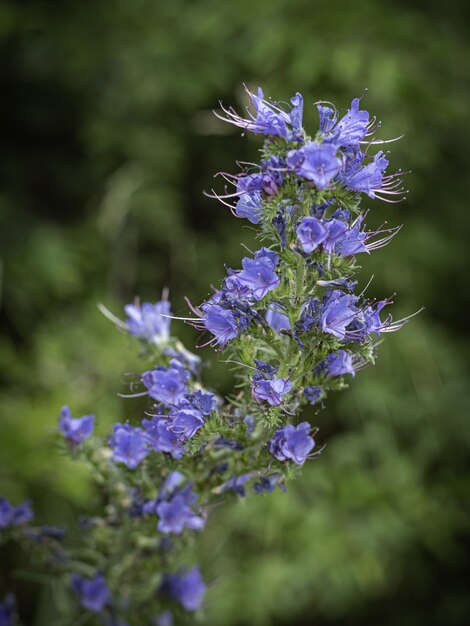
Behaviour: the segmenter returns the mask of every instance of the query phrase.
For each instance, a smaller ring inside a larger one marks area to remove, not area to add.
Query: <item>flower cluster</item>
[[[206,419],[216,408],[217,401],[215,395],[194,386],[190,371],[184,368],[176,358],[172,358],[168,367],[159,366],[144,373],[140,379],[147,392],[143,392],[156,402],[152,408],[157,412],[149,419],[143,418],[140,426],[132,426],[128,423],[124,424],[119,423],[115,424],[109,442],[114,460],[125,464],[130,469],[135,469],[152,452],[160,452],[167,453],[175,459],[181,458],[185,452],[184,443],[193,437],[204,425]]]
[[[71,586],[73,590],[79,597],[81,605],[86,609],[93,612],[100,613],[111,599],[111,593],[102,574],[98,574],[91,579],[87,579],[77,575],[72,575],[71,580]]]
[[[168,533],[181,534],[185,528],[196,530],[202,530],[205,523],[205,519],[199,515],[197,515],[191,507],[197,500],[197,495],[193,492],[191,483],[186,484],[183,489],[181,486],[185,479],[181,472],[174,471],[168,477],[163,484],[158,499],[146,501],[141,509],[144,514],[154,514],[158,516],[159,520],[157,527],[158,530],[164,533]]]
[[[12,505],[9,501],[4,498],[0,498],[0,529],[5,529],[17,526],[20,526],[29,522],[34,518],[34,514],[31,508],[30,501],[27,500],[17,506]]]
[[[83,442],[88,437],[93,433],[94,423],[95,416],[91,415],[78,418],[73,418],[70,410],[68,406],[64,406],[62,409],[59,421],[59,429],[70,446],[77,446]]]
[[[183,570],[174,575],[169,575],[165,582],[167,588],[170,595],[181,604],[186,611],[195,611],[199,609],[201,605],[206,589],[206,585],[203,581],[199,568],[195,567],[187,572]]]
[[[88,463],[102,489],[106,504],[104,515],[82,520],[81,558],[60,551],[60,572],[65,573],[76,604],[95,615],[106,626],[170,626],[184,615],[200,609],[207,586],[197,565],[189,565],[192,541],[204,527],[213,503],[222,497],[270,494],[285,484],[307,461],[318,457],[323,448],[316,445],[316,429],[300,417],[303,407],[322,405],[329,393],[346,387],[346,379],[373,362],[380,334],[397,330],[410,318],[397,321],[381,313],[391,300],[370,301],[358,288],[356,255],[371,252],[388,244],[400,228],[366,230],[360,197],[397,201],[403,192],[398,173],[386,174],[388,159],[381,150],[373,155],[373,145],[386,143],[375,139],[378,126],[355,98],[343,116],[330,103],[318,102],[319,126],[311,137],[302,126],[303,98],[297,93],[286,106],[266,100],[260,88],[256,95],[248,92],[251,105],[245,118],[228,108],[217,114],[226,121],[265,138],[260,164],[222,175],[230,189],[212,195],[228,206],[237,218],[246,219],[257,228],[261,246],[241,260],[241,269],[228,269],[226,277],[210,298],[184,319],[205,335],[202,346],[216,347],[237,370],[238,383],[232,396],[225,400],[203,386],[201,359],[187,350],[171,333],[172,314],[167,291],[159,302],[128,304],[123,321],[101,305],[102,312],[122,331],[140,341],[147,367],[124,397],[145,399],[145,412],[136,408],[132,420],[116,423],[105,439],[94,434],[94,415],[73,418],[68,406],[62,409],[58,428],[70,454]],[[42,545],[43,539],[59,541],[64,537],[55,527],[29,528],[32,513],[27,502],[15,507],[0,499],[0,529],[19,529],[29,541]],[[9,600],[0,607],[0,615],[13,615],[15,605]]]
[[[315,445],[314,439],[310,435],[310,424],[307,422],[302,422],[296,427],[289,424],[282,428],[279,428],[275,433],[270,443],[270,451],[279,461],[291,460],[298,465],[303,465]]]

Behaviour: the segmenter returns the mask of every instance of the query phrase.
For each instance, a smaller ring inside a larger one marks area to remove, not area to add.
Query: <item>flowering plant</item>
[[[231,109],[222,109],[218,116],[242,129],[265,137],[260,164],[244,164],[239,174],[220,174],[227,183],[224,194],[210,192],[238,217],[256,226],[260,247],[241,260],[241,269],[229,269],[225,280],[207,301],[197,307],[190,305],[191,317],[173,317],[167,291],[158,303],[127,304],[124,321],[102,306],[101,311],[121,330],[137,339],[150,367],[140,374],[128,397],[147,396],[147,414],[135,423],[116,423],[106,442],[93,434],[95,416],[73,417],[69,407],[62,408],[58,427],[63,446],[72,457],[88,463],[106,502],[102,516],[82,520],[78,547],[69,546],[61,528],[34,525],[29,501],[14,507],[5,499],[0,500],[0,527],[4,540],[18,540],[46,564],[75,601],[68,605],[73,616],[84,610],[88,623],[117,626],[150,624],[161,626],[184,622],[200,609],[206,589],[199,567],[190,561],[191,547],[198,532],[203,530],[214,503],[230,492],[241,496],[285,490],[285,483],[297,475],[305,461],[316,459],[323,449],[316,441],[316,429],[300,417],[306,405],[322,405],[330,392],[345,389],[347,377],[373,363],[380,334],[399,329],[409,318],[397,321],[381,313],[391,300],[373,301],[357,291],[358,256],[385,246],[396,234],[400,227],[367,230],[360,204],[363,195],[391,202],[400,200],[403,193],[398,172],[387,176],[388,159],[381,149],[372,156],[373,146],[386,143],[374,138],[378,125],[356,98],[342,118],[331,103],[318,102],[319,130],[310,138],[302,126],[303,98],[297,93],[287,107],[265,100],[260,88],[256,95],[248,92],[252,107],[245,119]],[[171,322],[180,319],[204,332],[203,346],[214,346],[236,370],[237,385],[227,400],[203,386],[201,358],[186,349],[171,332]],[[10,594],[0,606],[0,625],[13,625],[16,619],[15,601]]]

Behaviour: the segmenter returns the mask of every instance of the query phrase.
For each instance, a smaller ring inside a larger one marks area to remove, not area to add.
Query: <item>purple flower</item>
[[[292,109],[290,113],[290,121],[293,127],[296,131],[300,131],[302,128],[303,106],[303,98],[301,94],[297,92],[294,97],[291,98]]]
[[[202,413],[196,409],[190,406],[180,409],[173,415],[169,426],[173,432],[178,436],[179,441],[185,441],[193,437],[198,430],[204,425],[204,418]]]
[[[314,439],[309,434],[311,428],[309,422],[302,422],[296,427],[289,425],[279,429],[275,432],[270,444],[270,451],[279,461],[291,460],[298,465],[303,465],[309,454],[315,445]]]
[[[338,132],[337,142],[343,147],[353,150],[357,149],[368,132],[369,120],[369,114],[366,110],[359,111],[359,99],[356,98],[352,101],[350,110],[347,113],[338,123],[335,130]]]
[[[68,443],[74,446],[81,444],[84,440],[90,436],[93,432],[95,416],[93,415],[84,416],[80,418],[73,418],[70,410],[68,406],[64,406],[61,411],[59,422],[59,430],[64,436]]]
[[[126,321],[129,333],[135,336],[158,345],[167,342],[170,336],[170,329],[171,319],[168,317],[171,313],[171,305],[166,299],[153,304],[149,303],[144,303],[141,305],[126,305],[124,309],[128,317]]]
[[[175,471],[170,473],[160,490],[159,497],[155,500],[147,501],[143,506],[141,511],[145,514],[152,514],[156,515],[160,518],[157,527],[161,532],[179,534],[186,528],[197,530],[201,530],[205,524],[205,519],[195,513],[191,507],[197,500],[197,496],[192,490],[192,485],[190,482],[182,488],[179,487],[185,480],[184,476],[179,472]]]
[[[320,308],[318,299],[316,298],[309,297],[306,303],[302,307],[301,314],[299,319],[296,323],[296,328],[298,332],[308,332],[312,326],[318,324],[319,320],[319,308]]]
[[[151,419],[142,419],[142,425],[146,435],[142,435],[156,451],[169,453],[173,458],[177,459],[181,458],[184,453],[184,449],[181,445],[179,440],[176,434],[170,430],[171,422],[168,418],[154,417]]]
[[[329,106],[325,106],[321,104],[317,104],[317,109],[319,113],[319,125],[320,131],[326,135],[330,133],[335,124],[337,120],[337,111]]]
[[[331,334],[339,338],[344,338],[346,334],[346,328],[354,319],[358,311],[357,307],[355,307],[356,297],[349,294],[345,294],[339,290],[334,290],[326,294],[323,303],[321,317],[321,325],[324,332]]]
[[[182,367],[180,363],[173,358],[169,368],[161,366],[149,371],[145,372],[142,377],[143,384],[147,387],[149,396],[166,405],[172,405],[176,404],[182,399],[187,391],[187,382],[190,377],[190,373]]]
[[[328,376],[333,377],[345,374],[350,374],[355,375],[355,371],[351,354],[344,350],[339,350],[328,355],[326,359],[326,364]]]
[[[88,579],[75,575],[71,575],[71,582],[72,588],[79,596],[81,604],[83,607],[93,612],[100,613],[111,599],[111,593],[102,574],[97,574],[94,578]]]
[[[235,208],[235,214],[239,217],[248,219],[251,223],[256,224],[260,223],[262,206],[261,201],[261,193],[258,191],[254,191],[250,192],[245,192],[241,194]]]
[[[16,608],[16,602],[14,597],[12,594],[8,594],[0,605],[0,626],[13,626],[16,622],[17,615]]]
[[[252,174],[240,175],[236,178],[236,194],[241,195],[244,193],[250,193],[254,191],[261,191],[263,186],[263,175],[260,171]]]
[[[268,493],[273,493],[276,487],[279,486],[280,490],[284,492],[287,491],[282,481],[284,477],[281,473],[276,473],[266,477],[261,477],[258,481],[254,483],[254,489],[257,494]]]
[[[319,220],[313,217],[306,217],[303,218],[296,231],[299,242],[304,252],[309,253],[313,252],[325,239],[327,235],[327,231]]]
[[[286,161],[288,166],[295,171],[297,175],[301,176],[313,182],[319,190],[324,189],[330,182],[342,169],[342,162],[336,155],[337,147],[331,144],[319,144],[315,142],[309,142],[300,149],[290,151],[287,155]]]
[[[320,115],[320,129],[325,133],[324,142],[328,143],[331,142],[348,150],[357,150],[360,144],[369,131],[369,112],[359,110],[359,99],[355,98],[352,102],[349,110],[339,122],[336,122],[337,118],[337,114],[332,108],[317,105]]]
[[[187,572],[183,570],[174,575],[168,575],[166,582],[166,586],[171,597],[179,602],[186,611],[195,611],[199,609],[202,603],[206,590],[206,586],[203,581],[200,571],[198,567],[195,567]]]
[[[268,256],[263,256],[253,259],[245,257],[242,262],[243,269],[237,276],[239,283],[249,288],[251,296],[256,300],[260,300],[265,297],[267,293],[275,289],[280,284],[280,279],[273,270],[273,266]]]
[[[310,210],[310,212],[313,217],[320,218],[324,217],[324,215],[329,206],[334,202],[334,198],[330,198],[330,199],[323,203],[318,205],[319,204],[313,204]]]
[[[203,415],[208,416],[216,409],[217,403],[217,399],[215,395],[211,393],[205,393],[200,390],[197,390],[191,394],[186,396],[187,401],[197,410],[201,412]]]
[[[365,193],[372,198],[376,198],[376,193],[382,190],[383,180],[383,174],[388,164],[387,158],[383,155],[383,151],[379,151],[374,157],[372,162],[364,166],[359,165],[357,161],[343,173],[341,179],[347,186],[356,191]]]
[[[252,292],[250,287],[245,283],[240,281],[238,277],[240,271],[229,270],[230,274],[225,280],[225,285],[223,290],[223,294],[230,302],[230,304],[237,301],[248,301],[252,299]]]
[[[309,403],[313,405],[318,401],[321,396],[322,392],[322,387],[320,386],[308,386],[304,388],[304,395],[309,402]]]
[[[382,309],[390,303],[387,299],[379,302],[374,305],[370,305],[361,311],[348,329],[348,333],[353,341],[359,342],[363,341],[369,334],[374,333],[378,335],[382,332],[396,330],[402,327],[404,320],[393,322],[390,316],[384,323],[380,319],[380,313]]]
[[[214,335],[216,342],[223,348],[227,343],[238,335],[238,330],[236,321],[232,312],[216,304],[208,303],[201,306],[205,316],[202,319],[203,326]]]
[[[292,389],[292,385],[289,380],[281,378],[276,378],[272,380],[256,379],[253,380],[254,384],[252,392],[254,398],[259,401],[265,401],[272,406],[279,406],[282,402],[282,397]]]
[[[232,109],[222,109],[227,117],[219,116],[222,119],[239,127],[250,131],[256,134],[262,134],[282,137],[291,140],[299,140],[302,134],[301,130],[303,103],[302,97],[298,92],[291,100],[292,108],[290,112],[286,112],[276,104],[265,100],[261,88],[258,88],[257,96],[246,89],[255,110],[255,115],[248,111],[249,119],[245,119],[241,117]]]
[[[232,475],[227,481],[222,484],[219,488],[220,493],[223,493],[227,491],[232,491],[238,495],[242,497],[246,497],[246,490],[244,486],[247,481],[252,477],[252,473],[246,473],[239,476]]]
[[[186,528],[197,530],[202,530],[205,524],[204,518],[195,514],[188,504],[193,502],[192,498],[182,493],[177,493],[168,501],[159,502],[155,508],[155,513],[160,517],[157,528],[160,532],[179,534]]]
[[[172,495],[176,493],[177,489],[185,482],[185,476],[181,472],[177,471],[172,471],[165,480],[163,484],[160,489],[159,501],[164,499],[168,500]]]
[[[256,117],[253,127],[248,129],[255,133],[260,133],[268,135],[276,135],[287,138],[289,133],[287,125],[290,120],[289,115],[285,113],[274,105],[264,100],[264,95],[262,89],[258,88],[258,95],[250,94],[252,103],[256,111]]]
[[[291,327],[289,319],[287,315],[278,311],[271,307],[270,306],[267,310],[265,317],[266,321],[269,325],[274,331],[279,333],[283,329],[290,329]]]
[[[380,313],[383,308],[389,304],[388,300],[376,302],[375,306],[370,306],[366,308],[363,312],[364,319],[366,328],[368,333],[375,333],[379,334],[383,329],[387,327],[387,322],[383,323],[380,319]]]
[[[26,500],[16,507],[10,504],[9,501],[4,498],[0,498],[0,529],[4,529],[24,524],[29,522],[34,518],[34,514],[31,508],[30,500]]]
[[[113,426],[113,434],[109,439],[109,444],[113,451],[113,460],[124,463],[129,469],[135,469],[150,452],[148,441],[146,436],[141,428],[133,428],[128,424],[122,424],[118,423]]]
[[[340,221],[347,223],[349,221],[350,217],[350,211],[347,209],[341,209],[339,208],[333,213],[331,217],[339,220]]]
[[[351,256],[360,253],[369,252],[366,244],[365,243],[367,237],[367,233],[361,231],[362,217],[359,217],[341,240],[339,240],[335,245],[335,252],[343,256]]]
[[[326,233],[325,238],[323,242],[323,246],[324,250],[330,254],[335,250],[335,246],[346,236],[347,231],[347,227],[345,223],[337,219],[332,219],[324,223]]]
[[[274,377],[278,370],[279,369],[265,362],[255,359],[254,358],[254,362],[259,373],[263,374],[265,378],[270,378]],[[257,374],[253,378],[257,380],[264,377]]]
[[[225,281],[225,288],[217,293],[213,298],[217,298],[217,302],[221,303],[224,299],[238,317],[236,321],[238,329],[242,330],[247,327],[246,320],[257,313],[249,308],[249,301],[261,299],[269,291],[275,288],[279,283],[279,279],[273,270],[279,264],[279,256],[274,252],[264,247],[254,253],[254,259],[244,258],[242,262],[243,270],[236,271],[228,269],[229,275]]]
[[[283,183],[283,176],[279,170],[286,165],[283,161],[274,157],[272,157],[262,162],[262,172],[258,173],[250,174],[237,178],[237,189],[236,193],[241,196],[246,193],[253,196],[254,201],[260,204],[259,208],[261,208],[261,200],[262,196],[259,192],[263,191],[267,195],[275,195],[278,191],[279,186]]]
[[[269,268],[274,269],[279,263],[279,258],[277,254],[273,251],[265,247],[263,247],[254,253],[254,257],[256,261],[263,261]]]
[[[16,507],[14,513],[14,517],[13,522],[16,526],[30,522],[34,518],[34,514],[31,508],[31,504],[30,500],[26,500]]]
[[[274,195],[278,193],[278,187],[275,178],[272,174],[268,173],[263,176],[263,180],[262,187],[266,195]]]

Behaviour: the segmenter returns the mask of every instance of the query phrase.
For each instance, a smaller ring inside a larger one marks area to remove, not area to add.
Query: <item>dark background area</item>
[[[84,470],[56,454],[53,433],[60,407],[67,402],[76,414],[97,413],[99,433],[106,435],[112,422],[132,416],[137,406],[119,399],[124,373],[141,370],[134,346],[102,317],[95,306],[102,301],[116,313],[136,295],[154,301],[168,285],[176,314],[186,314],[185,294],[198,303],[224,274],[224,264],[237,267],[253,232],[201,192],[217,183],[212,174],[236,170],[235,160],[255,160],[260,143],[219,122],[211,113],[220,100],[241,110],[246,103],[241,84],[261,85],[272,98],[286,100],[298,90],[305,96],[307,128],[317,128],[314,101],[327,98],[343,108],[369,88],[363,105],[383,122],[381,137],[406,136],[391,146],[391,167],[413,171],[406,179],[407,201],[395,206],[367,200],[368,225],[405,224],[392,245],[364,259],[363,284],[374,274],[370,293],[382,298],[396,292],[394,311],[396,318],[426,307],[403,331],[385,339],[376,367],[360,374],[347,391],[329,401],[327,409],[309,416],[328,445],[326,451],[286,493],[254,498],[217,510],[200,541],[200,560],[212,584],[203,623],[218,625],[394,625],[459,626],[469,622],[465,559],[469,542],[468,497],[469,404],[468,369],[468,147],[470,143],[469,36],[470,10],[465,2],[332,2],[313,0],[238,0],[229,4],[214,0],[10,2],[0,3],[0,123],[1,341],[0,492],[15,502],[31,496],[40,522],[66,524],[96,505],[96,496]],[[25,556],[9,548],[0,564],[0,594],[13,587],[23,604],[25,624],[50,625],[53,613],[46,585],[40,593],[8,570],[24,565]],[[231,387],[230,373],[207,348],[207,383],[226,393]],[[198,340],[197,333],[181,323],[177,331],[190,348]]]

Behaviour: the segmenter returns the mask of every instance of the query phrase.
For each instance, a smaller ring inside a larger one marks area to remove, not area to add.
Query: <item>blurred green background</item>
[[[383,297],[397,291],[394,313],[399,317],[425,306],[426,310],[399,333],[386,337],[376,367],[358,375],[350,389],[331,399],[326,409],[311,417],[328,449],[285,494],[254,498],[216,511],[200,541],[200,558],[211,586],[204,623],[211,626],[364,625],[459,626],[470,622],[465,556],[470,544],[468,505],[469,398],[468,371],[468,151],[470,143],[469,37],[470,4],[432,0],[335,2],[315,0],[151,0],[11,1],[0,2],[0,66],[2,143],[0,150],[1,324],[0,492],[15,502],[32,496],[40,522],[65,523],[95,505],[95,495],[82,469],[56,454],[53,433],[61,404],[68,403],[76,414],[97,413],[99,433],[106,434],[111,422],[132,416],[135,405],[118,399],[125,373],[140,370],[135,347],[97,312],[98,301],[117,312],[136,295],[155,301],[168,285],[176,314],[186,312],[184,294],[199,302],[224,274],[224,264],[236,267],[253,233],[221,206],[203,196],[217,170],[236,171],[235,160],[255,160],[260,143],[224,126],[210,113],[219,101],[243,107],[242,81],[284,101],[299,89],[306,99],[306,127],[316,128],[315,99],[329,99],[344,107],[369,88],[364,105],[383,122],[382,138],[406,134],[403,140],[390,146],[392,168],[409,168],[407,201],[396,206],[370,201],[369,224],[405,224],[392,245],[364,260],[363,283],[373,273],[372,295]],[[19,594],[25,624],[47,626],[52,612],[47,589],[41,594],[6,571],[23,565],[27,556],[8,549],[0,564],[0,596],[8,586]],[[214,365],[207,370],[207,383],[229,391],[231,375],[208,350],[203,352]],[[197,341],[196,333],[182,324],[178,331],[189,346]]]

